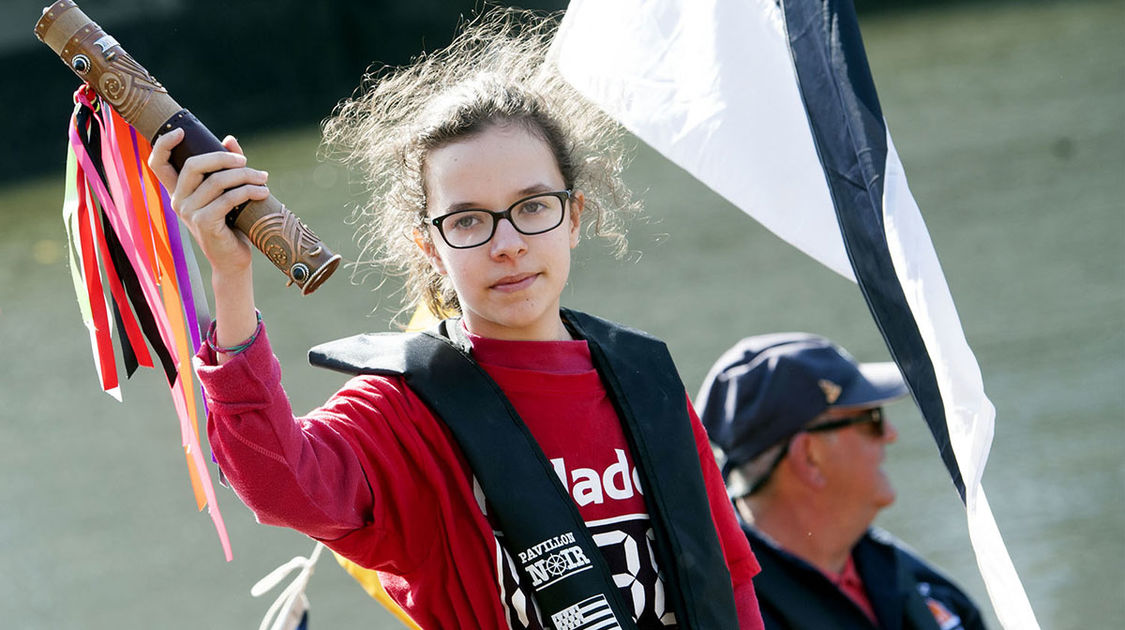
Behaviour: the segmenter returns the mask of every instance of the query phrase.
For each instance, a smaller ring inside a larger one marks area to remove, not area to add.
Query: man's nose
[[[896,442],[899,434],[896,426],[889,420],[884,419],[883,438],[886,443],[892,443]]]

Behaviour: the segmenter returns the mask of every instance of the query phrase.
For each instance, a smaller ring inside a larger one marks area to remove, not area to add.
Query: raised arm
[[[153,146],[149,165],[171,195],[172,206],[201,249],[212,269],[212,286],[215,303],[215,343],[222,348],[236,346],[251,337],[257,328],[251,261],[251,246],[245,236],[227,226],[225,216],[236,206],[251,200],[263,200],[269,197],[266,172],[249,168],[238,142],[229,135],[222,142],[229,151],[204,154],[188,158],[179,174],[169,161],[171,150],[182,140],[184,131],[177,129],[160,137]],[[218,353],[217,362],[221,364],[230,358],[223,353]]]

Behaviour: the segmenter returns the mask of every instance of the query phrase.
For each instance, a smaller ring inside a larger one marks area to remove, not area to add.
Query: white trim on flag
[[[981,574],[1000,623],[1008,629],[1035,629],[1039,626],[987,501],[981,481],[993,437],[995,409],[985,394],[979,365],[966,339],[936,253],[918,207],[908,187],[903,167],[888,132],[884,193],[884,223],[888,246],[895,269],[932,361],[945,408],[949,436],[965,486],[965,501],[969,535]]]

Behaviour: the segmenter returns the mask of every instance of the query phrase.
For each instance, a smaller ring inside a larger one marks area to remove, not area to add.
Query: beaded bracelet
[[[263,327],[263,321],[260,311],[256,310],[257,324],[254,332],[248,339],[241,343],[234,346],[226,347],[222,347],[217,344],[215,339],[216,323],[212,322],[205,341],[213,352],[225,354],[228,356],[234,356],[248,349],[255,341],[259,335]]]

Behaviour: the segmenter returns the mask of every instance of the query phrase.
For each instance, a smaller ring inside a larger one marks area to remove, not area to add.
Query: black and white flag
[[[980,483],[992,440],[995,411],[985,394],[979,367],[965,338],[944,275],[889,134],[870,72],[851,0],[571,0],[552,54],[566,80],[640,138],[785,240],[843,276],[856,282],[934,437],[942,459],[966,507],[970,537],[986,587],[1002,625],[1010,630],[1039,628],[1010,559]]]

